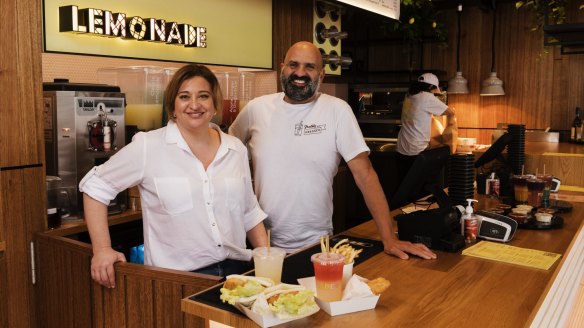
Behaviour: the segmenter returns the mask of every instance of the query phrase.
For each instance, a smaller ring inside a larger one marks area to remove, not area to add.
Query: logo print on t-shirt
[[[311,124],[303,125],[302,121],[298,122],[300,123],[295,124],[295,130],[294,134],[297,136],[312,134],[317,134],[321,133],[326,130],[326,124]]]
[[[302,134],[302,129],[303,125],[301,120],[299,123],[295,124],[295,128],[294,135],[299,136],[303,135]]]

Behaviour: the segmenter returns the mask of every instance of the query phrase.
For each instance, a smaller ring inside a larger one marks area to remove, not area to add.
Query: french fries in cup
[[[330,251],[332,253],[337,253],[342,254],[345,258],[345,264],[349,264],[353,263],[355,258],[357,258],[359,254],[364,250],[362,249],[357,250],[350,245],[348,239],[342,239],[333,246]]]

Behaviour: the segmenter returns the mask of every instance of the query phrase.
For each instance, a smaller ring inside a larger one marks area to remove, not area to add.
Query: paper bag
[[[452,115],[451,116],[439,117],[433,116],[432,118],[430,140],[429,145],[429,149],[440,145],[449,145],[451,153],[455,153],[457,145],[458,133],[457,123],[456,116]]]

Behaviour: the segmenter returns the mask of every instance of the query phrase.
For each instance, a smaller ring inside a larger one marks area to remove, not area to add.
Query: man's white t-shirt
[[[315,101],[305,104],[290,104],[284,101],[284,93],[278,93],[256,98],[249,102],[230,127],[229,132],[247,144],[251,154],[254,171],[254,186],[261,207],[269,216],[264,223],[271,231],[271,243],[290,252],[319,241],[320,236],[332,234],[333,193],[332,184],[342,157],[347,163],[360,153],[369,151],[350,106],[342,100],[325,94],[319,94]]]
[[[432,115],[442,115],[446,110],[449,107],[441,101],[430,92],[421,92],[412,96],[406,96],[402,109],[401,122],[401,128],[398,135],[397,146],[397,150],[400,154],[412,156],[417,155],[427,148],[430,143]]]
[[[191,271],[226,259],[251,260],[251,250],[246,249],[246,232],[261,222],[267,216],[261,209],[253,192],[247,150],[237,138],[220,132],[221,143],[215,157],[206,170],[201,162],[192,153],[174,122],[170,121],[166,127],[144,133],[137,133],[132,142],[124,147],[105,163],[92,169],[80,182],[80,190],[106,205],[120,192],[132,186],[138,185],[141,199],[145,252],[144,264],[180,270]],[[219,131],[218,127],[212,123],[213,128]]]

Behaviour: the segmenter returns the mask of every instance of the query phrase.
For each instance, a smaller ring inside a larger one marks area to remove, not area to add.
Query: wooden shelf
[[[568,23],[570,24],[543,25],[544,37],[544,45],[549,46],[553,46],[560,45],[562,54],[580,54],[584,53],[584,23]]]
[[[85,220],[81,219],[73,221],[64,221],[60,228],[45,231],[46,234],[57,236],[65,236],[87,231],[87,226]],[[128,210],[120,214],[115,215],[108,217],[108,225],[110,226],[133,221],[138,220],[142,218],[142,212],[134,210]]]

